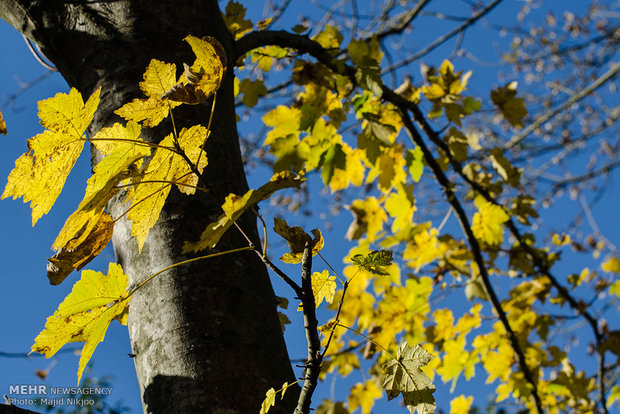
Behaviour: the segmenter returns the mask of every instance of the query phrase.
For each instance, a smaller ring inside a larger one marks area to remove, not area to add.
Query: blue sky
[[[0,204],[0,255],[2,288],[0,292],[0,324],[3,332],[0,338],[0,352],[11,353],[28,352],[36,336],[43,327],[47,316],[51,315],[71,289],[71,283],[50,286],[45,275],[46,257],[51,256],[50,247],[64,221],[81,200],[86,178],[90,172],[88,151],[85,151],[69,178],[60,198],[49,214],[32,227],[29,207],[20,201],[3,200]],[[66,83],[57,73],[21,92],[22,86],[46,73],[46,69],[36,62],[19,33],[0,20],[0,38],[3,44],[0,53],[0,106],[9,130],[9,136],[0,136],[3,146],[0,156],[0,182],[3,187],[16,159],[26,150],[26,139],[41,132],[37,116],[36,102],[68,90]],[[112,401],[120,400],[135,412],[140,412],[139,392],[132,359],[127,356],[131,352],[126,328],[114,322],[107,333],[105,341],[99,345],[92,359],[94,377],[114,376]],[[8,385],[45,383],[51,386],[75,386],[78,356],[70,353],[63,353],[49,360],[37,355],[28,358],[0,356],[0,394],[8,394]],[[608,238],[616,245],[620,245],[620,227],[617,220],[618,189],[616,172],[605,198],[593,207],[593,211]],[[350,245],[340,240],[350,221],[347,211],[337,217],[330,217],[335,229],[326,234],[326,242],[333,247],[326,254],[329,261],[338,268]],[[470,90],[473,95],[488,96],[488,90],[500,84],[494,68],[479,66],[465,60],[459,69],[474,70]],[[476,44],[475,54],[482,60],[495,60],[498,43],[506,40],[486,38],[474,29],[468,36],[469,45]],[[543,211],[547,226],[560,228],[579,206],[565,197],[554,206],[552,215]],[[359,378],[348,378],[322,384],[315,396],[316,402],[331,395],[334,389],[339,399],[345,399],[346,391],[338,393],[340,389],[349,389]],[[306,354],[301,325],[297,323],[286,331],[291,359],[302,357]],[[460,380],[456,393],[475,394],[477,403],[483,404],[487,393],[494,388],[480,388],[484,377],[469,384]],[[490,20],[511,19],[521,2],[509,1],[489,15]],[[567,260],[558,269],[569,274],[593,262],[582,255]],[[105,271],[108,261],[114,261],[113,251],[109,247],[87,268]],[[439,388],[436,394],[440,407],[448,410],[449,388],[438,383]],[[393,412],[399,403],[382,401],[373,412]],[[48,368],[53,363],[48,379],[43,383],[35,374],[35,370]],[[442,56],[451,52],[451,47],[437,50],[429,59],[440,63]],[[274,279],[277,295],[292,297],[286,287]],[[293,13],[300,13],[294,7],[283,16],[283,22],[288,18],[292,26],[298,22]],[[321,219],[316,217],[303,222],[308,228],[322,227]],[[254,186],[264,181],[264,176],[258,175],[249,178]],[[288,315],[291,320],[300,319],[291,304]],[[78,278],[75,272],[67,281],[72,283]],[[258,15],[263,11],[255,7],[251,14]],[[452,218],[447,228],[455,228],[456,224]],[[241,127],[247,130],[255,126],[249,124]],[[15,93],[21,93],[13,100],[8,99]],[[410,70],[417,77],[418,67]],[[425,35],[430,39],[434,34],[430,31]],[[566,213],[557,215],[558,207]],[[307,9],[309,15],[317,10]],[[432,30],[443,31],[442,26]],[[567,2],[574,6],[577,2]]]

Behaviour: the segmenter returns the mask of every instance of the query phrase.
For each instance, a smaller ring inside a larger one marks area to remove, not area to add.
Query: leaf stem
[[[332,271],[338,279],[343,286],[344,286],[345,283],[342,280],[342,279],[336,271],[326,260],[321,254],[320,252],[316,252],[323,261]]]
[[[170,269],[183,265],[198,261],[235,253],[254,250],[254,246],[245,246],[240,248],[230,250],[222,252],[213,253],[211,254],[198,257],[179,262],[169,266],[149,276],[129,291],[126,295],[127,298],[132,295],[136,291],[157,276]]]
[[[339,326],[349,330],[360,336],[364,338],[368,341],[380,348],[394,360],[398,361],[396,358],[389,350],[373,340],[369,337],[356,330],[345,325],[339,324],[341,323],[336,323],[336,326]]]

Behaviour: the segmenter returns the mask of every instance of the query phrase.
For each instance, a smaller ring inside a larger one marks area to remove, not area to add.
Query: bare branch
[[[548,111],[539,117],[519,134],[511,139],[505,146],[505,148],[512,148],[528,136],[545,122],[558,114],[575,103],[579,101],[598,88],[606,82],[614,77],[620,69],[620,63],[616,63],[611,66],[611,68],[588,86],[571,96],[566,102],[559,106]]]

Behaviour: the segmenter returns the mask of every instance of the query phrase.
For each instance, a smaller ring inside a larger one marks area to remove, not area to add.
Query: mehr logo
[[[27,395],[38,394],[47,394],[47,386],[40,384],[23,384],[19,385],[9,385],[9,394]]]

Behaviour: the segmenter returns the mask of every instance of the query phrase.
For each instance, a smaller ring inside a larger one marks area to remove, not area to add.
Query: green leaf
[[[336,143],[336,144],[332,146],[323,154],[322,159],[322,167],[321,176],[325,185],[328,185],[334,173],[334,169],[339,168],[337,169],[346,170],[346,155],[342,149],[342,145],[340,143]]]
[[[503,87],[498,88],[492,91],[490,95],[492,102],[496,105],[503,115],[504,117],[512,126],[522,128],[523,124],[522,119],[527,116],[528,112],[525,106],[522,98],[516,98],[517,92],[517,82],[514,81],[507,84]]]
[[[465,114],[469,115],[480,110],[481,106],[481,102],[472,97],[467,97],[463,99],[462,103]]]
[[[519,187],[521,172],[521,170],[512,166],[508,160],[503,154],[504,150],[498,147],[490,149],[490,157],[492,162],[492,166],[505,181],[512,186],[516,188]]]
[[[243,93],[242,101],[245,106],[250,108],[255,106],[257,104],[259,97],[263,96],[268,92],[262,80],[256,80],[252,81],[246,78],[242,80],[239,85],[239,93]]]
[[[388,401],[402,393],[409,410],[412,414],[416,409],[421,414],[433,413],[435,409],[435,401],[432,394],[435,390],[435,387],[427,374],[423,372],[420,368],[428,364],[434,357],[420,346],[416,344],[412,349],[407,343],[403,343],[398,350],[396,358],[389,361],[383,365],[382,369],[384,377],[382,384],[388,395]]]
[[[355,78],[358,85],[364,89],[370,91],[379,99],[382,95],[382,87],[383,83],[380,77],[380,72],[379,67],[375,66],[376,67],[362,67],[357,69],[355,74]]]
[[[389,137],[397,131],[394,126],[380,122],[380,117],[376,114],[366,112],[362,113],[362,117],[367,121],[364,129],[364,133],[368,136],[377,140],[382,146],[386,146],[388,147],[392,146],[392,142]]]
[[[297,34],[301,34],[308,31],[310,28],[306,26],[299,24],[297,24],[291,28],[292,31]]]
[[[391,265],[393,260],[392,252],[387,250],[376,250],[366,254],[356,254],[351,259],[354,264],[373,274],[381,276],[386,276],[390,274],[384,270],[384,268]]]
[[[405,159],[406,164],[412,177],[415,182],[419,182],[423,172],[424,163],[423,158],[423,153],[420,147],[416,146],[413,150],[407,150],[406,154]]]

